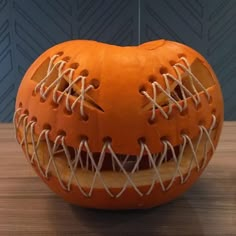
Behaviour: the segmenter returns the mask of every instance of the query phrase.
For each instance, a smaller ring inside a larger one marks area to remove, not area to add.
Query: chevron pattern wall
[[[236,0],[230,0],[126,0],[30,0],[0,0],[0,122],[11,122],[17,90],[23,76],[30,64],[45,50],[53,45],[66,40],[79,38],[96,40],[119,45],[134,45],[154,39],[164,38],[185,43],[200,51],[209,61],[215,70],[222,86],[225,103],[225,120],[236,120],[236,94],[234,90],[236,86],[236,14]]]

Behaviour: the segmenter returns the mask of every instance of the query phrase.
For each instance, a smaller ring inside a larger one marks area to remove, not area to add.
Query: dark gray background
[[[236,0],[112,0],[0,0],[0,122],[6,122],[11,121],[14,109],[15,98],[20,81],[29,66],[43,51],[55,44],[66,40],[79,38],[96,40],[119,45],[133,45],[155,39],[162,38],[174,40],[185,43],[199,51],[207,58],[215,70],[222,87],[225,104],[225,120],[236,120],[236,65]]]

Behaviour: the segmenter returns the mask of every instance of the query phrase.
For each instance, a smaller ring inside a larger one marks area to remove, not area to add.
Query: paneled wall
[[[53,45],[66,40],[79,38],[96,40],[119,45],[134,45],[154,39],[164,38],[185,43],[200,51],[209,61],[215,70],[222,86],[225,103],[225,120],[236,120],[236,117],[236,36],[236,0],[230,0],[112,0],[0,0],[0,122],[6,122],[11,121],[13,113],[16,93],[21,80],[29,65],[45,50]]]

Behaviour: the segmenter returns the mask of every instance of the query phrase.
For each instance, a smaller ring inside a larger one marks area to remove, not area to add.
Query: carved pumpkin
[[[210,160],[218,142],[223,122],[223,105],[220,87],[212,68],[200,54],[187,46],[174,42],[162,40],[148,42],[136,47],[122,47],[84,40],[76,40],[59,44],[46,51],[31,65],[23,79],[18,92],[14,120],[17,138],[26,156],[39,176],[53,191],[69,202],[86,207],[106,209],[119,209],[148,208],[168,202],[185,192],[198,178]]]

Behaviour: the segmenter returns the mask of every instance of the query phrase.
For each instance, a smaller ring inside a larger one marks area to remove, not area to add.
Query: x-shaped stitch
[[[86,190],[84,190],[79,182],[79,181],[75,172],[77,168],[79,161],[82,169],[83,169],[83,161],[81,159],[81,151],[83,146],[83,142],[81,141],[78,149],[74,149],[75,155],[74,162],[72,162],[72,169],[70,177],[68,183],[68,188],[70,189],[71,184],[73,177],[75,178],[76,182],[77,185],[79,189],[85,197],[89,197],[89,194],[84,191]],[[69,151],[67,155],[71,155],[69,153]]]
[[[105,155],[105,151],[107,148],[107,143],[105,142],[103,146],[102,151],[101,150],[99,161],[97,165],[96,164],[93,158],[93,155],[89,148],[87,141],[88,140],[84,140],[83,142],[92,164],[93,167],[94,165],[95,171],[94,177],[93,179],[89,193],[89,196],[91,196],[97,176],[99,176],[100,180],[102,183],[107,193],[112,197],[114,197],[113,193],[111,192],[105,183],[101,174],[101,169],[104,159]]]
[[[56,171],[56,174],[59,182],[61,186],[64,190],[68,190],[67,189],[62,180],[61,175],[58,169],[54,159],[54,152],[56,151],[55,149],[57,145],[57,141],[62,137],[58,136],[56,137],[59,139],[55,140],[55,141],[53,145],[53,148],[52,148],[50,143],[49,136],[48,137],[50,130],[46,130],[45,133],[45,137],[48,151],[50,160],[49,158],[48,164],[46,170],[46,176],[48,176],[49,166],[50,168],[51,162],[53,166],[55,171]]]
[[[193,162],[194,160],[196,165],[198,172],[199,170],[199,165],[197,156],[196,152],[197,154],[197,147],[198,147],[197,145],[195,150],[192,142],[189,136],[185,134],[182,135],[182,136],[184,140],[184,142],[189,143],[190,148],[192,152],[191,154],[192,154],[190,158],[191,158],[189,166],[186,177],[185,176],[184,182],[186,182],[190,176],[192,169]],[[202,136],[200,135],[199,137],[199,141],[196,143],[200,143]]]
[[[46,176],[42,169],[39,161],[38,152],[38,148],[39,142],[38,145],[34,143],[36,143],[34,136],[34,128],[36,124],[35,120],[34,122],[31,123],[30,130],[31,141],[33,149],[32,152],[30,162],[33,163],[35,158],[37,165],[37,166],[42,176],[46,177]],[[38,140],[40,143],[41,138],[40,136]]]

